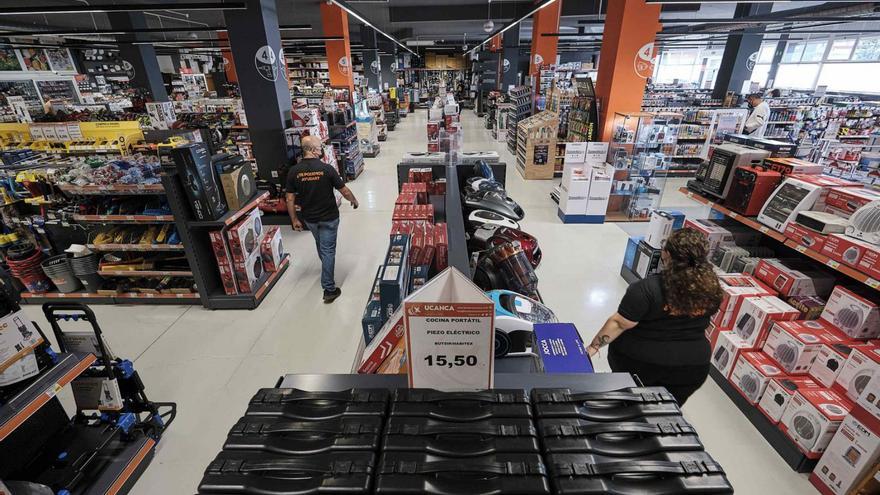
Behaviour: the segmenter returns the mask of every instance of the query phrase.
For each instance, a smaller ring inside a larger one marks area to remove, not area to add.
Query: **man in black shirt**
[[[317,137],[307,136],[302,139],[303,159],[289,170],[286,186],[286,202],[293,229],[299,231],[305,227],[312,233],[315,239],[318,255],[322,263],[321,281],[324,303],[331,303],[341,295],[341,289],[336,286],[334,277],[336,244],[339,221],[339,212],[334,193],[334,188],[350,202],[353,208],[357,209],[359,204],[352,192],[348,189],[335,169],[320,160],[322,153],[322,143]],[[299,217],[295,206],[298,202],[301,209]]]

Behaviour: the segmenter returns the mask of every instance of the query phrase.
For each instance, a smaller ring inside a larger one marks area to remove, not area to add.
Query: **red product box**
[[[429,182],[433,179],[433,174],[431,168],[411,168],[408,173],[408,182],[401,185],[405,188],[407,184]]]
[[[417,204],[417,197],[416,193],[412,192],[401,192],[398,196],[395,202],[395,205],[412,205]]]
[[[769,381],[773,378],[784,376],[784,371],[764,353],[747,351],[740,354],[730,374],[729,381],[738,392],[752,405],[756,405],[760,400]]]
[[[747,343],[737,335],[730,331],[719,331],[716,339],[711,358],[712,365],[726,378],[728,378],[741,352],[750,350]]]
[[[794,376],[786,377],[785,376],[772,379],[768,384],[757,406],[762,413],[776,425],[781,418],[791,399],[797,391],[802,389],[809,390],[818,390],[823,387],[814,380],[805,376]]]
[[[432,194],[437,195],[446,195],[447,188],[446,187],[447,184],[445,178],[443,179],[439,179],[432,182],[433,190]]]
[[[263,260],[263,265],[266,272],[273,272],[278,271],[285,254],[282,241],[281,231],[279,226],[272,226],[267,229],[261,243],[261,253]]]
[[[860,241],[863,250],[862,255],[858,263],[858,269],[869,276],[880,280],[880,247]]]
[[[448,240],[446,223],[437,223],[434,228],[435,256],[435,266],[438,272],[444,269],[448,266]]]
[[[786,226],[784,233],[785,236],[806,247],[814,251],[820,252],[824,245],[828,236],[823,234],[818,233],[795,222],[789,222]]]
[[[792,375],[807,374],[819,350],[826,344],[830,345],[847,341],[846,337],[839,334],[833,326],[821,320],[795,320],[793,321],[783,321],[774,323],[762,349],[769,356],[776,361],[785,372]]]
[[[831,390],[812,390],[800,389],[791,399],[779,423],[779,427],[790,439],[794,441],[800,450],[810,459],[818,459],[825,450],[841,423],[852,409],[853,405],[851,401]]]
[[[225,293],[228,295],[234,295],[238,294],[237,286],[230,254],[221,230],[213,230],[209,232],[212,245],[220,273]]]
[[[440,123],[437,121],[428,121],[426,126],[429,145],[432,141],[435,142],[439,141]]]
[[[721,245],[725,245],[734,244],[734,235],[727,229],[718,225],[710,220],[696,219],[685,219],[684,228],[692,228],[703,234],[706,238],[709,244],[709,253],[713,252]]]
[[[430,142],[430,140],[427,144],[427,151],[430,152],[438,152],[440,151],[440,147],[439,142]]]
[[[408,262],[411,267],[420,264],[419,262],[423,253],[425,242],[425,231],[423,223],[420,222],[413,225],[411,236],[411,243]]]
[[[788,296],[827,296],[834,287],[835,278],[825,272],[806,267],[796,266],[791,263],[787,263],[777,259],[761,259],[756,268],[754,274],[757,278],[775,290],[781,295]]]
[[[793,174],[798,174],[817,175],[822,173],[823,168],[821,165],[811,162],[796,158],[771,157],[764,159],[763,165],[771,170],[776,171],[785,176]]]
[[[819,318],[823,310],[826,303],[825,299],[815,296],[791,296],[785,299],[786,302],[800,311],[801,315],[800,319],[807,320],[814,320]]]
[[[770,328],[774,321],[794,320],[801,314],[797,310],[775,296],[749,296],[744,299],[735,317],[733,331],[745,341],[750,349],[762,349]]]
[[[429,265],[433,262],[435,251],[435,239],[434,232],[435,228],[433,224],[429,223],[424,224],[425,234],[425,243],[423,249],[421,258],[419,261],[418,265]]]
[[[876,260],[877,256],[878,247],[860,240],[840,234],[830,234],[826,240],[826,242],[821,251],[821,253],[836,261],[840,262],[857,269],[862,270],[867,270],[861,267],[860,262],[867,251],[874,251],[875,253],[871,259],[866,262],[865,267],[880,270],[880,266],[870,260]]]
[[[830,323],[847,335],[855,339],[870,339],[880,336],[880,308],[873,302],[848,289],[837,285],[828,300],[820,318]]]
[[[723,293],[722,301],[718,312],[713,316],[711,321],[721,330],[728,330],[732,329],[733,323],[733,317],[738,311],[744,297],[748,296],[771,295],[775,295],[776,293],[753,276],[747,275],[725,274],[719,276],[719,280]]]
[[[875,378],[880,372],[880,349],[876,345],[853,346],[851,351],[835,380],[833,388],[850,399],[857,400],[859,396]]]
[[[262,239],[263,229],[260,210],[256,208],[245,215],[227,230],[227,237],[232,257],[232,261],[239,292],[244,293],[250,293],[254,291],[258,282],[264,271],[260,246]]]
[[[830,190],[833,188],[863,188],[864,184],[826,175],[792,174],[791,177],[806,182],[822,187],[820,195],[816,202],[814,209],[821,210],[826,200]]]
[[[411,204],[428,204],[428,184],[425,182],[411,182],[409,183],[403,183],[401,189],[402,193],[414,194],[416,197],[416,202]]]
[[[717,342],[718,337],[721,331],[719,330],[717,326],[711,323],[707,327],[705,333],[706,337],[710,344],[710,348],[714,349]]]
[[[400,305],[398,308],[385,323],[374,338],[363,352],[360,365],[357,373],[366,374],[376,373],[379,368],[382,364],[391,354],[397,344],[404,338],[405,332],[405,327],[402,309],[404,305]]]
[[[880,200],[880,192],[865,188],[844,187],[830,188],[826,197],[825,202],[826,207],[834,208],[834,211],[842,213],[848,219],[856,210],[872,201]]]

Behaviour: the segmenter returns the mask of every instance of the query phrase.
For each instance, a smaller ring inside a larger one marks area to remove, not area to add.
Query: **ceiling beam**
[[[88,5],[83,4],[75,5],[61,5],[37,6],[31,5],[16,7],[8,7],[0,8],[0,16],[47,14],[82,14],[124,12],[140,12],[163,11],[171,9],[196,11],[203,10],[246,10],[246,2],[239,1],[220,2],[186,2],[157,4],[122,4]]]

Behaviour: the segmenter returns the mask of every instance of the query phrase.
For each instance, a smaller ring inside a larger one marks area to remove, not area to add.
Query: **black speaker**
[[[184,186],[185,191],[193,212],[193,216],[198,220],[216,220],[225,214],[228,209],[217,174],[213,167],[207,147],[202,143],[193,143],[177,147],[172,150],[172,156]]]

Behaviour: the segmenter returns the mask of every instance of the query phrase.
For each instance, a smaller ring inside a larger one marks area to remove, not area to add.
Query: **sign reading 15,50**
[[[424,359],[428,366],[435,366],[453,368],[451,367],[473,366],[477,366],[477,355],[462,355],[448,356],[439,354],[437,355],[427,355]]]

